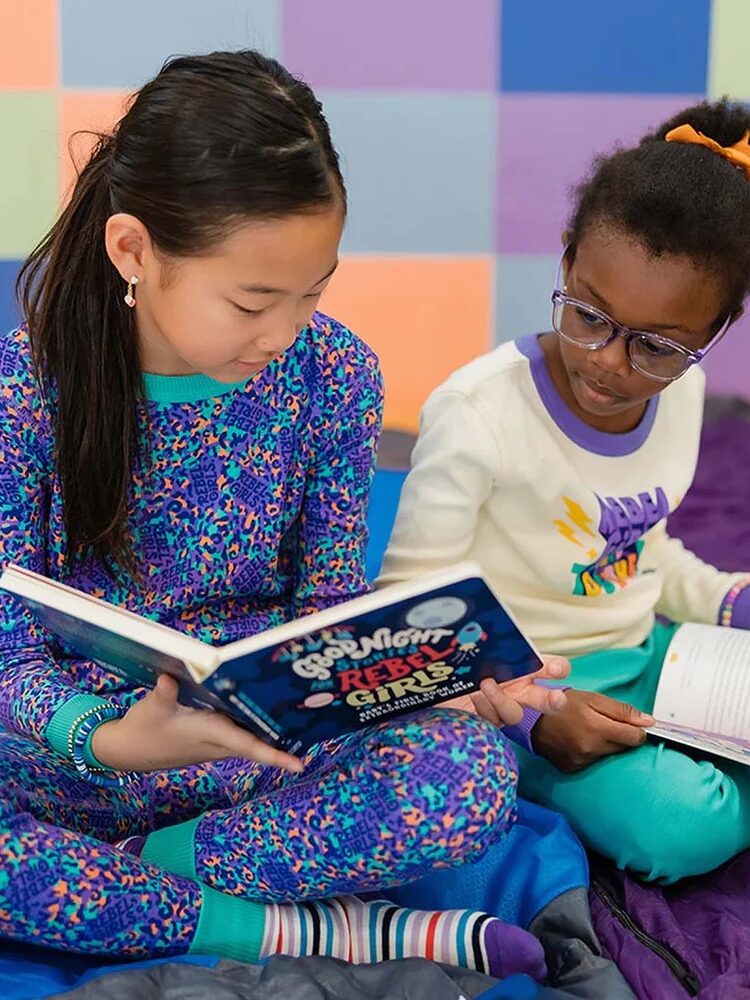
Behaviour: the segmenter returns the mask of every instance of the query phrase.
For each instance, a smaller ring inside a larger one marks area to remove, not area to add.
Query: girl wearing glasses
[[[521,793],[565,813],[586,844],[643,877],[665,883],[710,870],[750,845],[750,768],[696,759],[669,746],[644,742],[663,659],[675,627],[657,623],[657,614],[677,623],[692,621],[750,628],[750,577],[723,573],[702,562],[668,534],[667,521],[694,479],[705,389],[700,363],[741,314],[750,284],[750,115],[743,106],[722,102],[689,108],[632,147],[600,158],[577,191],[552,300],[552,331],[505,344],[456,373],[429,399],[381,581],[388,583],[467,557],[480,560],[488,577],[540,648],[572,657],[572,685],[561,712],[541,718],[528,709],[515,735],[521,746]],[[491,719],[491,708],[478,697],[477,709]]]

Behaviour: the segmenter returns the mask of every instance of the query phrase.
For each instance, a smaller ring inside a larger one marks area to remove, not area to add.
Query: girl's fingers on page
[[[651,715],[641,712],[634,706],[599,693],[593,693],[590,697],[589,704],[598,713],[614,721],[630,725],[643,727],[653,725],[655,720]]]
[[[639,747],[646,741],[647,736],[645,730],[638,726],[613,721],[605,716],[600,716],[599,732],[603,740],[612,744],[615,749],[625,747]]]

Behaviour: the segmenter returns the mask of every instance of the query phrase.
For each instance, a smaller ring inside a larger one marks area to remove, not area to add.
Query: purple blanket
[[[702,1000],[739,1000],[750,997],[750,853],[746,853],[718,871],[665,890],[648,887],[610,869],[603,881],[607,895],[613,895],[637,925],[637,931],[627,927],[599,893],[601,884],[593,864],[591,906],[595,927],[606,952],[617,964],[640,1000],[681,1000],[696,995]],[[639,939],[640,930],[662,947],[656,951]]]
[[[746,852],[717,872],[687,881],[665,890],[645,886],[593,859],[591,905],[597,931],[607,954],[615,960],[641,1000],[678,1000],[695,995],[704,1000],[738,1000],[750,997],[750,852]],[[671,534],[681,538],[693,552],[722,569],[734,571],[750,570],[750,405],[740,400],[709,400],[704,427],[701,455],[694,486],[669,524]]]
[[[714,420],[710,419],[718,404],[708,407],[702,440],[701,454],[694,484],[678,511],[670,518],[669,527],[670,533],[682,539],[689,548],[702,558],[721,569],[731,571],[750,571],[750,404],[736,401],[727,415]]]

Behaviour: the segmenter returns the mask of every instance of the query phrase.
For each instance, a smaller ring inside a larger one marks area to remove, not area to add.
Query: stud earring
[[[135,287],[138,283],[140,279],[136,276],[132,276],[127,286],[127,291],[124,297],[124,301],[129,308],[133,308],[136,303],[134,292]]]

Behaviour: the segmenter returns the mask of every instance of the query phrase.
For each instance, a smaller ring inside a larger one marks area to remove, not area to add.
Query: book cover
[[[482,579],[475,577],[367,612],[281,644],[226,661],[205,681],[203,687],[222,700],[235,719],[241,717],[268,740],[294,752],[311,744],[406,713],[414,712],[475,690],[486,676],[502,682],[539,670],[542,661]]]

